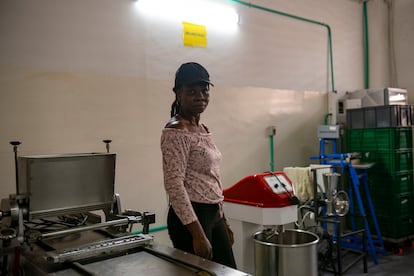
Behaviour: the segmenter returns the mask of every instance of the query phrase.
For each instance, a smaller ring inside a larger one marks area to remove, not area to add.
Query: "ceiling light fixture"
[[[138,10],[146,15],[154,16],[162,20],[177,21],[181,23],[184,21],[215,28],[224,29],[231,29],[236,28],[239,22],[239,16],[233,8],[227,5],[215,3],[211,1],[205,0],[138,0],[135,4]]]

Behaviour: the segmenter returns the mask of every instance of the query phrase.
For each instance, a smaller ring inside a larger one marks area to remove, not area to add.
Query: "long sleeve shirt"
[[[211,133],[195,133],[180,129],[170,128],[164,128],[161,137],[161,149],[163,157],[163,162],[164,184],[171,205],[183,224],[186,225],[198,220],[190,202],[207,203],[214,204],[218,203],[221,205],[223,198],[222,186],[219,175],[220,171],[221,153],[213,142]]]

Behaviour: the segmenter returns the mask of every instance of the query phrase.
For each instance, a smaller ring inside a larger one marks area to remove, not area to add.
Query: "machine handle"
[[[106,148],[108,154],[109,153],[110,145],[110,144],[112,141],[113,140],[106,139],[102,141],[106,144]]]
[[[13,147],[15,163],[15,174],[16,188],[16,192],[17,196],[19,194],[18,177],[18,165],[17,152],[18,146],[22,143],[19,141],[11,141],[9,142]]]

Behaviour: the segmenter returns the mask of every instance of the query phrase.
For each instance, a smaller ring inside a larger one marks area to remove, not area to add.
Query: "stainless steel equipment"
[[[255,263],[256,261],[255,272],[255,276],[272,276],[297,275],[318,276],[318,260],[317,245],[319,241],[319,237],[315,234],[310,232],[296,229],[288,229],[282,232],[276,232],[271,229],[266,229],[255,234],[254,237]]]
[[[129,210],[121,211],[120,196],[115,193],[115,172],[116,154],[109,153],[109,140],[105,140],[107,153],[95,153],[48,155],[37,155],[17,157],[17,147],[20,143],[13,142],[16,165],[16,193],[1,201],[0,216],[0,275],[19,275],[23,272],[27,275],[192,275],[197,272],[201,275],[248,275],[242,272],[175,249],[157,244],[149,233],[149,225],[156,222],[154,213]],[[142,234],[131,234],[132,225],[138,223],[143,224]]]
[[[257,262],[253,237],[256,232],[265,229],[271,229],[282,233],[288,224],[296,221],[298,213],[297,205],[299,202],[298,198],[294,195],[293,185],[291,181],[284,172],[279,171],[277,172],[268,172],[251,175],[245,177],[230,187],[224,190],[225,203],[224,206],[229,223],[232,228],[235,235],[234,247],[236,262],[243,270],[255,275],[255,267],[262,265]],[[266,257],[269,262],[277,261],[269,255],[263,256],[262,254],[259,258]]]
[[[389,87],[381,89],[366,89],[349,92],[345,95],[347,99],[359,99],[361,102],[361,107],[377,106],[388,105],[408,105],[407,93],[407,89],[397,88],[387,88]]]
[[[342,190],[338,191],[338,182],[341,175],[338,173],[332,172],[334,173],[326,173],[322,176],[324,176],[324,182],[326,198],[325,200],[327,208],[326,213],[327,216],[332,216],[336,215],[340,216],[344,216],[348,213],[349,209],[349,201],[348,194]]]
[[[369,89],[361,89],[359,90],[346,92],[340,99],[336,93],[328,94],[329,111],[332,115],[332,124],[349,124],[348,113],[350,109],[358,109],[366,107],[376,107],[394,105],[402,105],[400,106],[408,105],[408,90],[401,88],[394,88],[386,87],[377,89],[373,88]]]
[[[109,153],[103,154],[97,153],[91,154],[75,154],[26,156],[18,158],[19,171],[18,189],[21,195],[27,195],[30,199],[27,206],[28,210],[29,220],[45,217],[64,215],[80,211],[104,210],[106,215],[109,215],[114,198],[115,168],[115,163],[116,155]]]
[[[340,137],[340,126],[338,125],[319,125],[317,128],[317,136],[318,138],[322,138],[339,139]]]

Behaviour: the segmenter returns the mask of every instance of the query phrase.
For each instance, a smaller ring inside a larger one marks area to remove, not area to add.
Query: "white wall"
[[[388,15],[387,6],[384,1],[369,1],[367,7],[369,24],[368,28],[369,44],[368,52],[369,58],[369,88],[373,88],[390,87],[390,63],[389,59],[388,30]]]
[[[394,18],[394,35],[396,59],[397,83],[399,87],[406,88],[409,92],[409,101],[412,105],[414,102],[414,55],[413,51],[414,47],[414,21],[413,17],[414,11],[414,1],[406,0],[399,0],[394,2],[395,11]]]
[[[224,33],[207,28],[208,44],[206,48],[183,47],[181,22],[168,23],[159,18],[145,17],[134,8],[134,0],[78,0],[64,1],[42,0],[2,0],[0,4],[0,195],[2,199],[14,192],[14,172],[12,147],[7,143],[12,140],[23,141],[18,154],[35,154],[104,151],[103,138],[112,139],[111,151],[117,153],[116,190],[120,193],[124,208],[156,212],[158,225],[164,225],[167,205],[162,184],[161,156],[159,148],[160,132],[168,118],[173,95],[171,91],[175,70],[184,61],[195,60],[206,66],[215,85],[211,95],[211,104],[202,118],[209,126],[224,157],[222,168],[223,187],[228,187],[244,176],[269,169],[269,140],[265,131],[270,124],[278,127],[275,139],[275,169],[280,170],[286,166],[301,166],[309,164],[309,157],[319,152],[315,126],[322,123],[327,110],[327,94],[331,89],[327,32],[325,27],[304,22],[240,5],[230,1],[216,1],[234,6],[242,18],[236,33]],[[362,4],[357,1],[340,0],[332,1],[325,0],[303,1],[263,0],[252,3],[328,24],[332,31],[335,90],[342,91],[362,88],[364,84],[362,29]],[[380,75],[378,84],[385,85],[386,65],[379,63],[376,74]],[[371,0],[369,5],[384,5],[382,0]]]

